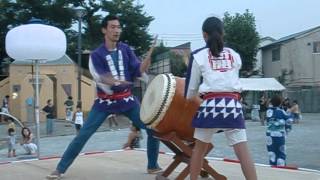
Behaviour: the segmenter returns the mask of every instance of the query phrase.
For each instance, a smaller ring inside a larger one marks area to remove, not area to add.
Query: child
[[[288,98],[284,98],[286,99],[282,102],[281,107],[283,109],[285,109],[283,110],[287,112],[291,107],[290,99]]]
[[[16,127],[14,121],[14,119],[10,118],[9,117],[9,121],[7,122],[9,122],[8,127],[8,129],[12,128],[14,131],[15,132]]]
[[[238,53],[231,49],[224,47],[223,36],[223,24],[221,20],[215,17],[208,17],[202,25],[203,36],[207,46],[192,53],[189,63],[185,86],[185,96],[189,100],[200,93],[204,101],[201,104],[192,122],[192,126],[195,128],[194,137],[196,140],[190,163],[190,180],[197,180],[202,167],[204,156],[212,139],[213,134],[220,130],[224,130],[230,146],[233,146],[235,153],[240,161],[241,167],[244,175],[247,180],[256,180],[257,176],[247,145],[247,141],[243,113],[240,99],[241,85],[239,79],[239,71],[241,67],[241,59]]]
[[[81,128],[83,125],[83,111],[82,113],[81,108],[82,107],[78,106],[76,107],[76,111],[74,115],[74,118],[75,128],[78,135]]]
[[[8,157],[16,157],[16,153],[15,144],[16,143],[15,130],[13,128],[9,128],[8,131]]]
[[[25,127],[23,127],[21,131],[22,136],[22,140],[21,144],[26,151],[27,153],[27,155],[35,155],[35,154],[37,150],[37,145],[33,143],[33,136],[29,128]]]
[[[268,109],[266,114],[267,118],[267,128],[266,132],[267,140],[267,148],[269,157],[269,161],[270,165],[281,166],[285,166],[286,164],[285,139],[286,134],[291,130],[291,124],[293,120],[291,118],[284,110],[280,108],[281,102],[281,98],[278,96],[274,96],[271,100],[272,107]]]
[[[71,96],[69,96],[67,100],[64,102],[66,114],[66,119],[67,121],[71,121],[73,118],[73,104],[74,106],[73,97]]]
[[[140,148],[140,140],[142,137],[141,133],[140,128],[137,127],[133,125],[130,128],[131,132],[129,133],[127,142],[123,145],[123,149],[129,149]]]
[[[298,103],[297,99],[296,101],[295,99],[292,103],[292,105],[290,109],[287,111],[291,112],[293,118],[293,122],[298,124],[301,119],[301,114],[300,109]]]

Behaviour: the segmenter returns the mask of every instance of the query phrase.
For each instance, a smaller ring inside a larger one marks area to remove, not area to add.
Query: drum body
[[[141,119],[145,124],[161,134],[166,134],[171,132],[175,132],[182,139],[188,141],[194,141],[193,135],[194,129],[191,125],[192,120],[200,104],[200,99],[196,98],[189,100],[185,100],[184,95],[185,79],[172,76],[171,74],[160,74],[154,78],[148,87],[142,101],[140,115]]]

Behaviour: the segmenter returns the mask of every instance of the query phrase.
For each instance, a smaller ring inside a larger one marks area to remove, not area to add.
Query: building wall
[[[71,95],[73,97],[75,104],[74,109],[77,101],[77,70],[76,66],[72,64],[66,65],[40,65],[40,81],[41,85],[40,94],[40,110],[45,106],[48,99],[53,99],[53,102],[57,109],[57,119],[65,119],[65,111],[64,102],[67,98],[67,95],[62,87],[62,84],[71,84]],[[10,68],[9,89],[1,88],[1,91],[7,91],[7,94],[11,94],[17,90],[18,96],[16,99],[11,99],[10,109],[13,115],[24,121],[26,120],[26,104],[25,102],[28,97],[33,97],[34,93],[32,82],[33,80],[31,72],[32,72],[32,65],[11,65]],[[95,91],[94,82],[88,78],[82,75],[82,81],[81,85],[82,93],[83,111],[89,111],[91,107],[93,101],[95,97]],[[56,78],[56,93],[54,96],[54,83],[51,77]],[[41,113],[40,120],[45,120],[45,115]]]
[[[298,100],[299,105],[303,113],[304,112],[320,112],[320,87],[318,86],[316,87],[291,87],[287,89],[287,96],[292,100]]]
[[[320,41],[320,31],[315,32],[288,42],[273,48],[271,48],[264,50],[262,55],[263,59],[263,69],[265,77],[277,77],[281,76],[281,70],[287,70],[288,76],[286,80],[285,84],[289,86],[310,86],[319,85],[320,81],[320,73],[317,69],[320,64],[320,54],[312,53],[312,45],[313,41]],[[272,50],[280,46],[280,61],[272,61]]]
[[[9,93],[10,87],[10,83],[9,78],[7,78],[1,81],[0,82],[0,95],[1,105],[2,107],[2,102],[3,98],[7,95],[11,95]]]
[[[96,97],[96,90],[94,81],[84,76],[82,76],[81,91],[82,89],[82,108],[86,116],[87,112],[89,112],[93,104],[94,100]],[[78,97],[76,96],[75,96],[73,97]],[[76,88],[75,89],[76,91]]]
[[[190,57],[191,50],[189,49],[171,49],[171,51],[182,56],[183,60],[186,65],[188,65],[188,64]]]
[[[292,100],[297,99],[303,112],[320,112],[319,101],[320,103],[320,96],[318,96],[320,93],[320,73],[318,69],[320,66],[320,53],[313,53],[313,41],[320,41],[320,30],[308,33],[296,38],[296,39],[286,42],[278,46],[280,49],[280,61],[272,62],[272,48],[265,49],[262,54],[263,60],[263,69],[265,77],[274,77],[276,78],[282,75],[282,71],[286,70],[286,75],[283,76],[284,78],[282,84],[284,84],[287,89],[283,94],[288,97]]]
[[[262,54],[263,64],[263,71],[264,77],[277,77],[281,75],[281,61],[283,58],[281,57],[283,53],[282,52],[282,47],[280,46],[278,46],[267,50],[263,50]],[[278,48],[280,48],[280,61],[272,61],[272,50]]]
[[[260,49],[258,49],[258,51],[256,55],[256,59],[257,59],[256,61],[254,70],[258,70],[260,74],[261,72],[262,74],[262,50]],[[271,38],[265,38],[264,40],[263,38],[259,44],[259,48],[269,44],[273,42],[274,40]]]
[[[74,109],[77,101],[77,67],[74,65],[69,65],[67,66],[58,66],[54,67],[54,71],[56,72],[55,76],[57,80],[57,102],[55,102],[55,104],[57,108],[57,116],[60,120],[65,118],[65,110],[64,103],[68,96],[62,87],[63,84],[71,84],[71,96],[73,97],[74,105]],[[45,67],[47,68],[43,68],[43,70],[48,72],[50,67]]]
[[[289,87],[304,86],[320,86],[320,74],[317,67],[320,67],[320,54],[313,54],[313,41],[320,41],[320,31],[313,33],[307,35],[290,42],[285,46],[287,51],[285,54],[286,55],[284,59],[289,65],[287,68],[292,68],[293,72],[289,79],[288,85]]]

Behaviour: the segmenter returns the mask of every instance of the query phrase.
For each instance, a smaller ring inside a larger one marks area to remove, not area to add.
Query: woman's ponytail
[[[223,49],[223,46],[224,44],[222,36],[216,32],[213,32],[209,37],[207,43],[208,48],[209,48],[212,55],[218,57],[220,53]]]
[[[207,33],[208,37],[206,41],[208,48],[209,48],[212,55],[218,57],[221,52],[223,49],[224,44],[223,39],[223,24],[221,20],[215,17],[208,17],[204,22],[202,28],[203,32]]]

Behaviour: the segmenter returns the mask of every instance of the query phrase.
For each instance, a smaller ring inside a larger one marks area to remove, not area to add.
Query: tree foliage
[[[57,27],[63,30],[66,30],[70,28],[72,24],[72,13],[68,7],[67,9],[67,2],[63,1],[57,1],[33,0],[18,0],[14,1],[10,0],[0,0],[0,7],[1,10],[0,15],[0,43],[1,41],[0,50],[0,59],[7,57],[5,50],[5,38],[6,34],[10,29],[14,27],[22,24],[26,24],[32,17],[37,18],[44,20],[44,23],[52,25]]]
[[[123,32],[121,38],[121,40],[127,43],[136,50],[137,55],[142,55],[149,47],[151,43],[152,37],[147,31],[149,25],[154,18],[152,16],[148,16],[143,10],[144,5],[136,5],[134,0],[81,0],[15,0],[0,0],[0,43],[0,59],[7,57],[5,50],[5,35],[11,28],[22,24],[26,24],[32,17],[44,20],[45,23],[59,28],[65,32],[67,37],[67,54],[75,58],[77,43],[77,19],[74,14],[73,7],[81,6],[85,8],[87,13],[83,20],[83,24],[84,26],[82,34],[83,40],[82,49],[91,49],[95,48],[102,42],[103,38],[101,31],[101,22],[106,13],[118,15],[123,26]]]
[[[187,65],[184,63],[183,58],[182,56],[176,53],[172,52],[169,53],[170,63],[170,68],[171,72],[174,76],[183,77],[185,76],[185,73],[187,69]]]
[[[120,40],[125,42],[134,47],[137,55],[141,55],[148,50],[151,43],[152,37],[147,32],[149,25],[154,19],[152,16],[148,16],[143,10],[144,5],[134,5],[135,0],[115,0],[111,1],[103,0],[102,3],[102,10],[110,13],[111,14],[115,14],[120,17],[120,21],[123,27],[123,31]]]
[[[242,14],[237,13],[233,16],[226,12],[223,19],[225,31],[225,40],[227,45],[237,51],[240,55],[242,59],[242,65],[241,74],[245,74],[248,75],[252,72],[256,59],[255,59],[258,48],[259,40],[259,35],[256,29],[255,18],[252,13],[250,13],[248,9],[246,12]]]

